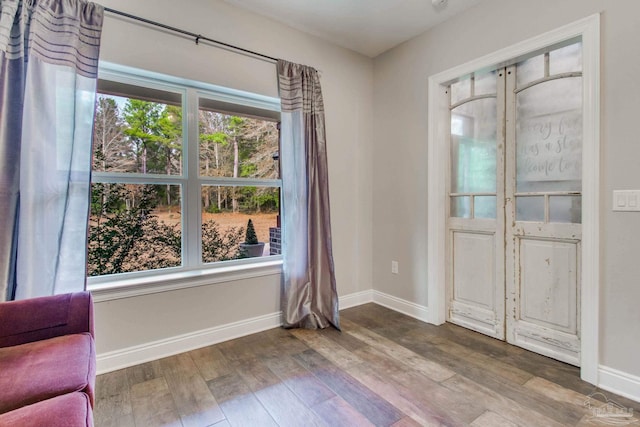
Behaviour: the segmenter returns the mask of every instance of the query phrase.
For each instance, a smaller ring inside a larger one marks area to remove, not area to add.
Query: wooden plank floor
[[[97,382],[95,421],[97,427],[156,426],[461,426],[489,427],[510,426],[603,426],[605,420],[594,419],[585,402],[595,387],[580,380],[578,369],[450,324],[435,327],[372,303],[341,311],[342,333],[332,329],[319,331],[275,329],[99,376]],[[605,392],[606,397],[640,413],[640,404]],[[640,426],[635,420],[631,425]]]

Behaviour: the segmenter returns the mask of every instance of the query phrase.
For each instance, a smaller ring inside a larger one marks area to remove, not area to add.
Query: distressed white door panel
[[[554,240],[560,238],[569,240],[580,241],[582,233],[580,224],[543,223],[531,222],[517,222],[513,225],[512,235],[534,238]]]
[[[494,234],[496,230],[496,220],[486,219],[472,219],[474,220],[459,218],[450,218],[448,222],[449,222],[449,229],[459,231],[465,231]]]
[[[495,309],[495,235],[454,232],[453,237],[454,266],[453,271],[453,288],[454,300],[485,308],[491,311]]]
[[[512,343],[529,350],[576,366],[580,366],[580,339],[574,334],[567,334],[553,329],[540,327],[536,325],[528,325],[525,323],[520,323],[514,333]]]
[[[496,285],[497,277],[504,277],[496,272],[496,267],[503,262],[496,255],[497,249],[494,231],[485,231],[487,223],[483,223],[485,227],[476,226],[477,231],[466,231],[473,227],[465,227],[467,230],[452,230],[450,234],[451,262],[450,274],[451,280],[448,321],[499,339],[504,339],[504,292]]]
[[[453,289],[449,312],[449,318],[451,322],[488,335],[499,338],[503,337],[503,319],[497,319],[496,306],[503,301],[496,301],[496,243],[494,234],[456,230],[452,232],[452,242],[453,260],[452,273]]]
[[[577,334],[577,295],[578,289],[577,276],[577,244],[568,242],[526,239],[520,239],[520,272],[519,276],[520,306],[520,320],[572,334]]]
[[[486,309],[454,300],[450,305],[449,314],[449,321],[472,330],[497,338],[503,339],[502,329],[498,330],[498,327],[503,324],[502,319],[497,319],[495,311]]]
[[[574,227],[567,227],[564,232],[555,225],[539,224],[540,230],[538,234],[545,237],[537,237],[528,232],[526,236],[516,234],[512,231],[508,233],[507,250],[513,254],[513,262],[507,264],[507,331],[506,336],[508,342],[549,357],[578,366],[580,365],[580,252],[580,237]]]

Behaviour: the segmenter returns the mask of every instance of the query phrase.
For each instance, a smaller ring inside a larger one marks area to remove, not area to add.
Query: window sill
[[[282,259],[272,260],[217,268],[192,270],[145,277],[118,279],[106,282],[94,283],[89,279],[87,288],[91,293],[95,302],[100,302],[176,290],[209,285],[258,277],[281,274],[282,270]]]

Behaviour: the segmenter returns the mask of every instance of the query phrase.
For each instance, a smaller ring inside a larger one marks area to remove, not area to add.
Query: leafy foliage
[[[229,227],[223,232],[220,231],[219,226],[215,221],[211,220],[202,224],[202,259],[204,263],[237,259],[242,257],[239,245],[241,241],[244,230],[240,227]]]
[[[121,184],[114,185],[94,184],[91,226],[89,230],[88,247],[88,275],[93,276],[173,267],[181,265],[181,232],[177,224],[172,226],[164,223],[151,213],[154,208],[156,186],[135,186],[131,188]],[[243,227],[230,227],[221,232],[218,224],[211,219],[202,225],[202,242],[203,262],[213,262],[240,258],[239,244],[244,233]]]
[[[137,186],[127,189],[125,185],[114,185],[94,184],[92,195],[92,214],[88,242],[88,272],[91,276],[170,267],[180,265],[180,232],[175,228],[159,222],[150,212],[153,207],[153,186]]]

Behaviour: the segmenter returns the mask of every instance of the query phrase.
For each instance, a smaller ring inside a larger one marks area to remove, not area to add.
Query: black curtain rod
[[[105,11],[114,14],[155,26],[194,38],[195,43],[198,44],[200,40],[206,41],[254,56],[276,63],[278,59],[270,56],[246,49],[227,43],[213,39],[188,31],[154,21],[107,7],[103,7]]]

